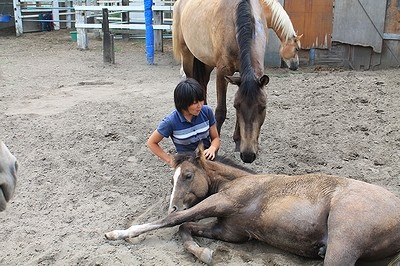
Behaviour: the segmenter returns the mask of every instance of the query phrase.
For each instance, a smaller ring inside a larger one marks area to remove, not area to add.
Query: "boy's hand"
[[[204,154],[206,158],[206,159],[213,160],[214,160],[215,156],[215,153],[216,149],[212,146],[211,145],[208,149],[204,150]]]

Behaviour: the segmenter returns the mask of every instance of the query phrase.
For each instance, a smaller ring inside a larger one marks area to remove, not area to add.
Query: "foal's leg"
[[[224,229],[224,227],[217,221],[213,221],[205,224],[194,222],[188,222],[181,225],[179,229],[180,234],[182,238],[185,249],[191,253],[204,263],[208,264],[212,264],[212,259],[213,251],[208,248],[201,247],[194,241],[193,236],[197,236],[226,241],[227,242],[242,242],[248,239],[244,236],[239,234],[233,234],[229,231]]]

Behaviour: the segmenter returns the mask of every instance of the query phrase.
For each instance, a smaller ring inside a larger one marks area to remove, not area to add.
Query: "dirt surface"
[[[173,110],[173,89],[180,80],[179,65],[172,57],[170,41],[165,41],[165,53],[155,53],[155,65],[147,65],[144,40],[116,41],[116,65],[102,63],[102,42],[91,37],[89,41],[89,50],[79,51],[70,38],[69,31],[62,30],[58,32],[30,33],[18,38],[12,36],[0,36],[0,137],[20,161],[19,179],[15,196],[5,211],[0,213],[1,232],[0,237],[0,265],[203,265],[191,255],[185,252],[176,227],[152,232],[128,241],[109,241],[104,238],[104,233],[114,229],[122,229],[133,223],[141,223],[161,217],[167,212],[172,170],[150,153],[145,144],[146,139],[164,116]],[[271,80],[267,88],[267,117],[262,129],[259,156],[253,164],[247,166],[259,172],[294,174],[320,172],[349,177],[380,185],[400,196],[400,69],[359,72],[322,67],[316,68],[303,68],[295,72],[284,69],[265,69]],[[216,250],[215,265],[322,265],[321,260],[309,260],[286,253],[255,241],[242,244],[235,244],[199,238],[199,243]],[[239,155],[235,153],[232,137],[235,118],[232,102],[236,87],[230,85],[228,95],[228,118],[222,129],[221,154],[240,162]],[[215,78],[213,75],[209,87],[209,104],[215,109]],[[162,145],[172,151],[171,140],[165,140]]]

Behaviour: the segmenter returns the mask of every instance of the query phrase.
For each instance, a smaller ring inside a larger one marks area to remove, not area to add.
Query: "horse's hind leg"
[[[213,67],[211,67],[205,64],[196,58],[194,57],[193,59],[192,76],[188,76],[197,80],[204,90],[205,102],[207,105],[207,87]]]

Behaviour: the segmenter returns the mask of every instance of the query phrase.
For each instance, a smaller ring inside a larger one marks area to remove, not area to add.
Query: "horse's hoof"
[[[208,248],[204,248],[201,254],[200,255],[199,259],[203,262],[207,264],[207,265],[211,265],[213,260],[213,250],[212,250]]]

